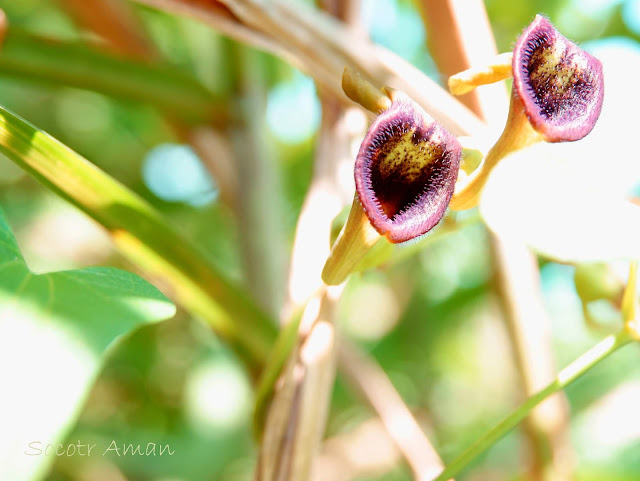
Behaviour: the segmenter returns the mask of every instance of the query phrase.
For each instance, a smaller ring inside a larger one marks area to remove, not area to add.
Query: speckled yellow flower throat
[[[429,143],[429,139],[425,138],[414,130],[405,130],[409,127],[405,125],[374,154],[371,167],[371,184],[382,209],[389,219],[393,220],[396,215],[406,210],[416,203],[429,185],[433,172],[437,167],[437,160],[442,154],[442,149]]]
[[[541,133],[548,142],[557,142],[578,140],[588,134],[593,127],[601,109],[603,85],[602,76],[602,67],[599,61],[560,34],[545,17],[537,16],[518,41],[514,52],[513,63],[514,89],[523,102],[528,117],[534,129]]]
[[[441,218],[449,201],[457,175],[461,149],[456,139],[431,118],[418,106],[405,96],[398,93],[390,108],[381,114],[372,125],[356,159],[355,172],[356,189],[361,203],[374,228],[392,242],[402,242],[423,234],[433,227]]]

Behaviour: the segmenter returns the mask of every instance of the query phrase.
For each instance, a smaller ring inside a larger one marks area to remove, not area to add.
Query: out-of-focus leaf
[[[628,79],[640,72],[640,47],[634,42],[606,42],[601,45],[594,44],[592,50],[603,62],[605,78],[605,99],[601,116],[593,131],[581,141],[561,144],[540,144],[516,153],[503,160],[493,172],[484,190],[481,205],[481,212],[489,227],[500,235],[514,237],[524,242],[535,250],[555,260],[571,262],[590,262],[640,258],[640,208],[625,200],[625,195],[640,180],[640,165],[635,154],[636,125],[627,119],[628,113],[640,110],[640,94],[628,86]]]
[[[224,104],[196,80],[178,69],[163,65],[130,61],[83,45],[35,36],[12,29],[5,40],[0,56],[0,74],[26,80],[77,87],[128,100],[137,101],[154,105],[165,111],[191,121],[226,121],[227,115]]]
[[[276,333],[274,325],[266,314],[253,302],[245,291],[218,271],[200,250],[169,224],[158,211],[129,189],[62,143],[0,106],[0,151],[60,197],[67,200],[93,218],[111,233],[114,244],[129,260],[149,274],[162,279],[171,290],[173,299],[184,306],[192,314],[208,322],[217,334],[230,344],[254,376],[259,372]]]
[[[2,409],[0,413],[0,480],[24,481],[40,479],[56,456],[56,449],[74,420],[101,366],[105,355],[117,339],[143,324],[162,320],[173,316],[176,307],[157,290],[135,274],[111,268],[93,268],[36,275],[28,269],[1,211],[0,213],[0,382],[3,388]]]

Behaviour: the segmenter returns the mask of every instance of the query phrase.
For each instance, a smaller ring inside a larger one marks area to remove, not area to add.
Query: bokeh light
[[[185,411],[192,427],[204,436],[222,434],[245,423],[250,409],[251,390],[242,370],[230,360],[222,358],[208,360],[195,367],[187,379],[185,390]]]
[[[218,193],[213,180],[199,158],[189,146],[177,144],[162,144],[150,150],[145,157],[143,164],[143,178],[147,187],[159,198],[169,202],[183,202],[195,206],[202,206],[210,203],[217,199]]]
[[[278,84],[269,92],[266,115],[269,128],[278,140],[290,144],[297,144],[309,139],[315,132],[320,122],[320,105],[316,95],[314,83],[310,78],[296,72],[291,79]]]

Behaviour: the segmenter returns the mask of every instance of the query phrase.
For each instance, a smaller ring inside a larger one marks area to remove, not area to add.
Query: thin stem
[[[346,378],[349,383],[378,415],[393,442],[399,450],[411,469],[415,480],[427,481],[443,469],[443,463],[437,452],[422,430],[418,422],[384,371],[375,360],[368,356],[346,340],[342,340],[338,348],[338,356],[340,371]]]
[[[567,387],[592,368],[632,340],[629,334],[624,330],[605,338],[558,373],[556,379],[539,392],[530,397],[509,415],[487,432],[448,465],[445,469],[434,481],[445,481],[457,475],[469,465],[472,461],[489,448],[509,432],[529,414],[534,408],[551,395]]]
[[[297,297],[308,288],[318,284],[320,288],[307,304],[293,343],[287,340],[292,332],[291,322],[283,330],[281,350],[268,365],[260,393],[273,393],[273,400],[267,409],[265,430],[261,445],[255,479],[259,481],[284,480],[304,481],[309,478],[313,462],[325,430],[336,366],[335,358],[334,323],[342,288],[325,288],[320,279],[321,264],[316,264],[311,258],[322,261],[331,228],[332,219],[339,211],[342,193],[336,178],[337,167],[348,151],[349,141],[348,131],[342,121],[344,112],[336,99],[325,95],[319,87],[322,104],[322,124],[318,135],[312,180],[297,225],[290,271],[288,299],[284,312],[295,307]],[[342,16],[343,21],[348,22],[357,18],[360,0],[349,0],[335,3],[323,2],[329,13]],[[283,373],[281,384],[275,385],[275,373],[285,351],[289,362],[289,369]],[[260,417],[262,408],[258,397],[256,414]]]
[[[449,77],[448,84],[451,93],[458,96],[463,95],[471,91],[480,86],[493,84],[512,77],[512,64],[513,52],[507,52],[498,55],[491,61],[485,65],[473,67],[458,73]]]
[[[268,396],[263,401],[269,403],[264,421],[264,429],[255,477],[256,481],[304,481],[309,478],[312,462],[324,432],[335,373],[335,329],[333,322],[342,288],[322,288],[308,303],[302,316],[293,349],[289,354],[278,385],[274,386],[272,399],[267,391],[260,391]],[[271,366],[277,368],[280,361]],[[264,381],[271,384],[273,378]],[[269,367],[266,374],[273,373]]]
[[[275,326],[265,314],[259,310],[245,293],[222,276],[200,251],[173,229],[162,216],[141,198],[69,148],[0,106],[0,151],[61,197],[67,200],[93,218],[109,231],[121,252],[153,278],[162,278],[167,288],[167,294],[193,314],[208,322],[219,336],[230,344],[255,377],[260,370],[275,336]]]
[[[517,240],[500,238],[492,234],[491,244],[496,274],[496,286],[501,302],[510,343],[521,383],[524,398],[534,394],[557,376],[557,368],[553,354],[551,334],[551,322],[543,305],[538,264],[535,255]],[[530,453],[530,480],[548,480],[571,479],[574,458],[569,438],[569,412],[567,398],[561,393],[556,393],[540,406],[525,420],[524,427]]]

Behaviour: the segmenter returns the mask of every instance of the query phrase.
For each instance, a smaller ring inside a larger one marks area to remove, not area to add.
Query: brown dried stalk
[[[341,189],[337,177],[340,163],[349,162],[350,133],[345,124],[345,111],[334,96],[321,93],[322,111],[322,122],[317,141],[313,175],[297,225],[290,270],[288,299],[281,318],[283,324],[291,319],[291,314],[307,301],[306,311],[298,331],[298,341],[290,356],[285,373],[275,391],[269,407],[260,450],[256,479],[264,481],[279,480],[303,481],[309,478],[312,466],[323,437],[335,373],[335,342],[334,325],[336,306],[343,288],[327,290],[320,280],[322,263],[329,250],[329,238],[332,220],[339,212],[348,194]],[[343,2],[343,11],[333,10],[349,17],[359,4],[358,0]],[[311,294],[316,290],[320,293],[307,302]],[[314,312],[316,299],[319,305]]]
[[[194,18],[211,25],[224,34],[280,56],[313,77],[325,90],[346,102],[346,98],[340,88],[340,79],[345,65],[360,72],[375,85],[389,85],[405,92],[456,135],[468,135],[483,132],[484,124],[461,103],[416,68],[391,52],[372,43],[356,33],[351,32],[330,16],[298,4],[294,6],[279,1],[259,2],[252,0],[225,0],[221,2],[232,12],[233,16],[213,4],[204,4],[188,0],[130,0],[135,2]]]
[[[255,477],[256,481],[304,481],[309,478],[313,461],[317,452],[323,435],[335,373],[335,332],[333,323],[337,301],[342,293],[342,287],[321,290],[307,304],[298,333],[298,339],[277,385],[267,413]]]
[[[350,136],[344,124],[344,111],[334,96],[321,94],[322,108],[322,122],[317,142],[313,176],[297,225],[290,270],[288,300],[281,317],[283,324],[291,319],[291,314],[307,301],[306,309],[298,331],[298,340],[290,356],[279,386],[274,386],[274,394],[268,409],[264,432],[261,442],[256,479],[263,481],[279,480],[303,481],[309,478],[312,466],[323,437],[335,373],[335,340],[334,325],[336,306],[343,288],[327,290],[319,279],[322,263],[328,252],[331,223],[342,206],[344,195],[336,176],[341,162],[349,161]],[[344,2],[341,14],[350,15],[359,1]],[[318,294],[308,301],[311,294],[317,290]]]
[[[497,55],[497,50],[483,1],[473,0],[454,0],[442,1],[422,0],[418,2],[427,33],[430,51],[440,72],[446,77],[474,66],[483,64]],[[507,116],[508,100],[504,83],[497,83],[479,88],[457,98],[489,124],[501,128]]]
[[[542,304],[539,282],[539,274],[535,257],[522,245],[501,239],[492,234],[492,246],[497,272],[498,290],[502,300],[508,331],[525,396],[529,397],[555,378],[557,371],[553,357],[550,336],[550,322]],[[482,65],[497,54],[495,42],[482,0],[420,0],[426,26],[432,33],[430,45],[434,58],[443,74],[449,76],[473,66]],[[525,424],[532,461],[532,479],[562,480],[571,478],[573,456],[568,437],[568,408],[564,392],[559,392],[534,411]],[[504,124],[507,102],[506,91],[501,83],[478,88],[465,96],[465,101],[475,112],[498,128]]]
[[[435,478],[442,470],[444,466],[443,462],[406,405],[383,370],[376,362],[354,347],[342,342],[339,348],[339,358],[340,370],[346,377],[349,382],[378,415],[394,443],[400,451],[411,469],[415,480],[429,481]]]

